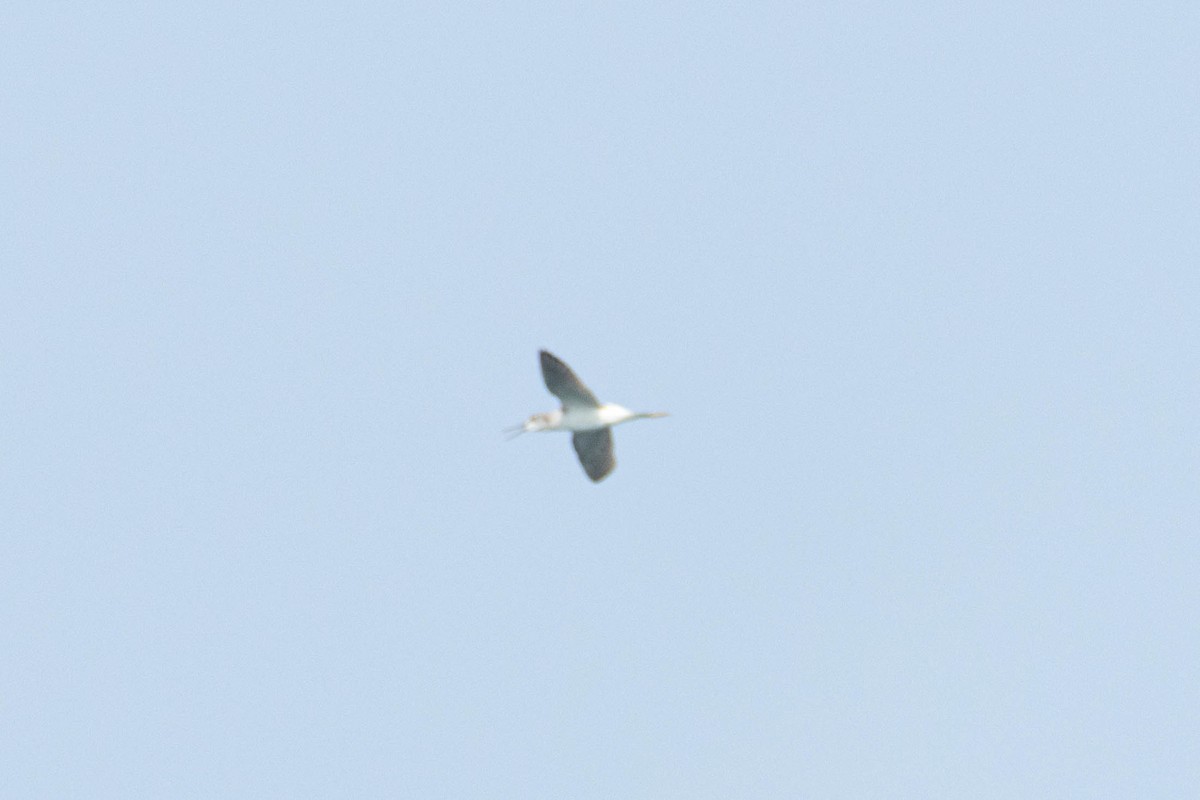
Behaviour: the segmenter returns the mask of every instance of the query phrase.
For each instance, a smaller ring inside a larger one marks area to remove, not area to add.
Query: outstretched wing
[[[564,407],[597,407],[601,404],[592,393],[579,379],[566,364],[543,349],[540,353],[541,368],[545,383],[550,392],[560,399]]]
[[[612,472],[616,465],[613,449],[613,441],[610,428],[602,428],[597,430],[574,432],[572,441],[580,461],[589,478],[594,482],[599,482]]]

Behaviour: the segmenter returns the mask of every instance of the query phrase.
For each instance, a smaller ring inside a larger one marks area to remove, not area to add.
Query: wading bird
[[[574,448],[587,475],[594,482],[599,482],[612,472],[616,465],[610,427],[632,420],[667,416],[666,412],[636,413],[614,403],[601,403],[565,363],[543,349],[539,354],[543,377],[548,390],[561,400],[562,409],[533,415],[521,425],[508,430],[515,436],[522,433],[557,430],[571,431]]]

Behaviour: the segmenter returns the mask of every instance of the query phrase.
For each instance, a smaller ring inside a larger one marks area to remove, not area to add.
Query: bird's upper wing
[[[560,399],[564,407],[578,406],[597,407],[601,404],[594,395],[579,379],[566,364],[543,349],[540,353],[541,367],[545,383],[549,391]]]
[[[610,428],[602,428],[597,430],[574,432],[572,441],[580,461],[589,478],[594,482],[599,482],[612,472],[616,465],[613,449],[613,441]]]

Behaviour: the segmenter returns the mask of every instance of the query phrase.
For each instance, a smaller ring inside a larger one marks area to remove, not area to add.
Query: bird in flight
[[[515,436],[522,433],[556,430],[572,431],[573,446],[586,473],[593,482],[600,482],[612,472],[616,465],[613,449],[611,426],[637,419],[666,417],[666,412],[636,413],[616,404],[599,402],[597,398],[564,362],[542,349],[539,353],[542,373],[546,386],[562,403],[561,409],[531,416],[521,425],[508,430]]]

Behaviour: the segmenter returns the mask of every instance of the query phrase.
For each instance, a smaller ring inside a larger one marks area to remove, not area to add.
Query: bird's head
[[[554,412],[538,414],[531,415],[523,424],[505,430],[512,438],[526,432],[537,432],[546,430],[552,427],[554,422]]]

